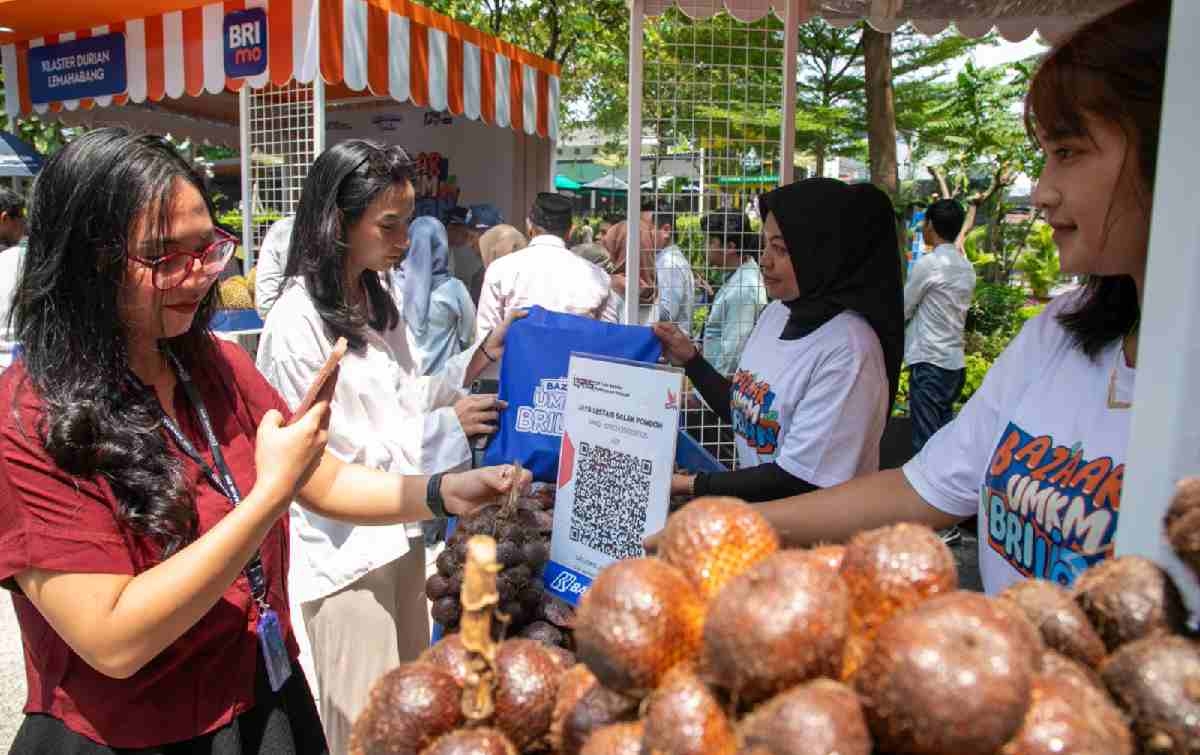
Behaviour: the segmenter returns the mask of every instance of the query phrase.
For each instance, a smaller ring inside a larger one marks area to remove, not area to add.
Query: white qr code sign
[[[643,540],[666,525],[680,411],[682,372],[677,369],[575,353],[570,360],[550,561],[544,577],[547,590],[575,605],[602,568],[615,561],[644,555]]]

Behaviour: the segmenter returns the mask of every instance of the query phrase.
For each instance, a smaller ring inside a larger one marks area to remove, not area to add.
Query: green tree
[[[15,133],[18,137],[32,146],[43,156],[49,156],[56,152],[70,140],[76,130],[66,127],[54,120],[44,119],[36,114],[29,114],[18,119]],[[7,91],[4,85],[4,73],[0,67],[0,130],[12,132],[6,108]]]
[[[1003,216],[1002,198],[1020,173],[1034,174],[1038,172],[1038,157],[1028,139],[1016,110],[1028,85],[1029,68],[1021,65],[984,68],[968,62],[950,84],[943,87],[925,107],[914,107],[910,115],[919,113],[920,119],[909,133],[918,160],[934,153],[945,154],[945,162],[928,167],[942,197],[959,199],[967,205],[967,218],[959,241],[972,231],[981,208],[988,207],[994,216]],[[990,238],[989,249],[996,251],[997,227]]]
[[[1042,300],[1048,299],[1050,291],[1059,280],[1061,271],[1058,251],[1052,237],[1053,229],[1049,224],[1038,222],[1025,238],[1025,245],[1017,266],[1024,275],[1034,296]]]
[[[560,95],[565,106],[563,112],[567,127],[593,123],[597,113],[606,117],[610,128],[619,125],[618,112],[623,116],[627,92],[626,62],[628,57],[627,10],[623,0],[429,0],[426,5],[559,63],[563,66]]]

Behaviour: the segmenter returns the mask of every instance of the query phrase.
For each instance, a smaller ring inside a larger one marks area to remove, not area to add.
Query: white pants
[[[413,660],[428,646],[430,631],[424,591],[425,567],[423,538],[409,538],[409,550],[404,556],[367,574],[352,584],[329,596],[302,604],[303,618],[312,652],[313,666],[317,679],[318,706],[329,746],[330,755],[347,755],[352,724],[367,702],[371,688],[379,677],[402,663]]]

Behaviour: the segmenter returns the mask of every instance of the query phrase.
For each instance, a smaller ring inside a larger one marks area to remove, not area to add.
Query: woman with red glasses
[[[287,601],[288,507],[293,499],[324,516],[360,524],[392,524],[466,512],[527,480],[513,480],[506,470],[487,469],[441,477],[395,476],[344,462],[325,452],[330,390],[311,409],[286,427],[287,405],[238,347],[216,340],[207,328],[215,297],[213,284],[237,243],[213,225],[213,210],[200,179],[164,140],[105,128],[80,137],[48,162],[35,185],[26,263],[14,302],[14,322],[25,355],[0,380],[0,584],[11,590],[24,641],[30,695],[12,753],[326,753],[327,748],[309,688],[297,663]]]

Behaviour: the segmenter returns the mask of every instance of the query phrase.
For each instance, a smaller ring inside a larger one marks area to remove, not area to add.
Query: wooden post
[[[893,197],[897,196],[899,188],[892,61],[892,34],[875,31],[869,24],[864,24],[863,38],[867,110],[869,156],[871,181]]]

